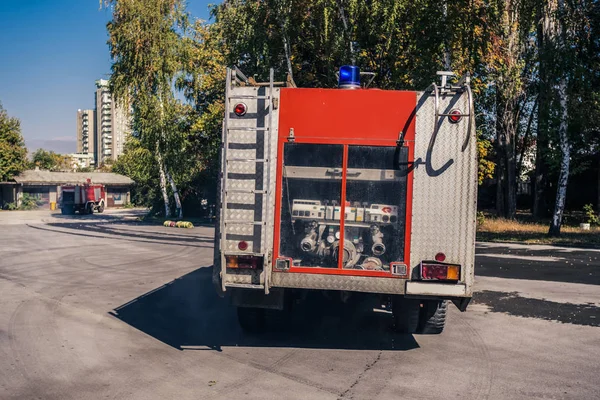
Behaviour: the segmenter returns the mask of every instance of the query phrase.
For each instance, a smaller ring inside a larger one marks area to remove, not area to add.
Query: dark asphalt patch
[[[475,275],[517,279],[552,281],[600,285],[600,261],[596,258],[598,254],[581,254],[565,253],[561,254],[549,253],[543,253],[531,251],[522,255],[535,256],[548,256],[565,258],[558,261],[537,261],[514,258],[501,258],[478,256],[484,254],[511,254],[520,255],[508,248],[495,248],[493,253],[477,249],[475,268]]]
[[[492,312],[506,313],[510,315],[556,321],[572,324],[600,327],[600,308],[593,305],[582,305],[567,303],[561,303],[544,300],[520,297],[518,293],[514,293],[491,291],[481,291],[474,294],[473,302],[489,306]]]

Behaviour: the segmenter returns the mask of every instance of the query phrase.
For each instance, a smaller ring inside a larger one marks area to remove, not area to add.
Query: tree
[[[20,121],[16,118],[10,117],[0,102],[0,181],[7,181],[22,171],[27,168],[27,151],[21,131],[20,126]]]
[[[532,108],[530,87],[533,83],[534,53],[531,48],[530,40],[533,24],[533,8],[531,2],[518,0],[498,1],[498,17],[497,31],[495,38],[495,48],[489,61],[490,77],[494,80],[495,102],[495,119],[497,166],[496,171],[497,192],[496,201],[497,215],[510,219],[516,218],[516,200],[518,164],[518,154],[517,143],[522,142],[522,152],[526,144],[525,138],[520,138],[522,132],[521,123],[523,116],[531,115],[527,111]]]
[[[188,25],[188,18],[183,0],[107,0],[106,4],[112,6],[113,18],[107,25],[109,36],[108,42],[113,61],[110,85],[116,101],[131,105],[133,112],[133,127],[141,143],[153,153],[158,164],[159,182],[166,216],[170,215],[169,197],[167,189],[168,182],[175,200],[178,217],[182,219],[183,213],[179,192],[170,165],[172,159],[178,156],[179,149],[171,149],[173,130],[169,120],[175,112],[177,102],[173,90],[175,81],[183,69],[182,60],[182,35],[186,32]]]
[[[112,172],[124,175],[129,177],[137,183],[132,189],[132,203],[141,206],[149,207],[154,206],[157,199],[160,203],[160,191],[157,192],[158,171],[154,153],[143,145],[141,141],[135,137],[130,137],[125,144],[123,154],[116,160],[112,166]]]
[[[578,81],[587,82],[597,81],[597,71],[590,71],[589,65],[594,65],[589,61],[598,60],[598,53],[591,57],[584,52],[591,47],[598,46],[598,37],[592,34],[597,32],[598,26],[593,26],[599,12],[597,3],[583,0],[570,2],[562,0],[549,1],[545,10],[547,14],[548,25],[545,39],[548,46],[554,56],[551,70],[551,89],[555,94],[555,118],[558,122],[557,132],[559,147],[559,169],[555,205],[548,234],[552,236],[559,236],[561,231],[562,219],[566,201],[567,189],[571,166],[572,145],[576,143],[578,138],[586,137],[586,131],[572,131],[571,127],[577,123],[572,116],[579,114],[575,111],[579,105],[592,113],[585,116],[585,120],[593,120],[598,108],[593,106],[593,98],[581,91],[582,84]],[[589,136],[591,140],[581,143],[586,150],[594,145],[594,140]],[[597,87],[588,86],[587,90],[598,95]],[[581,98],[585,98],[592,106],[581,104]],[[578,128],[583,124],[577,124]]]
[[[71,160],[69,156],[59,154],[52,151],[48,151],[43,149],[38,149],[33,153],[32,158],[32,162],[33,166],[42,169],[54,171],[66,171],[71,170]]]

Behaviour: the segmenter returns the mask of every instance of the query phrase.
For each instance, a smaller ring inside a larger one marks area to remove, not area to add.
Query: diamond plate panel
[[[239,240],[225,240],[224,252],[226,253],[227,251],[234,252],[238,252],[239,254],[240,250],[238,248],[238,246]],[[260,245],[258,244],[255,249],[255,242],[247,240],[245,241],[248,243],[248,247],[246,251],[248,253],[256,253],[260,251]]]
[[[254,204],[255,198],[254,194],[248,193],[230,193],[228,196],[228,202],[234,203],[247,204]]]
[[[414,160],[422,159],[423,163],[417,163],[413,175],[413,194],[411,250],[410,260],[414,269],[421,260],[432,260],[439,251],[445,253],[447,262],[461,263],[463,270],[461,280],[467,285],[467,296],[472,294],[476,220],[477,162],[475,127],[473,122],[468,144],[463,152],[463,146],[468,133],[468,122],[467,117],[455,124],[450,123],[447,117],[441,117],[436,121],[433,96],[421,92],[417,107],[415,149]],[[441,97],[438,108],[441,113],[447,113],[456,108],[467,114],[469,109],[467,93]],[[436,137],[432,138],[436,122],[439,126]]]
[[[256,174],[256,162],[254,161],[247,162],[243,161],[228,161],[227,174],[237,173],[244,174]]]
[[[262,198],[261,214],[255,209],[248,209],[242,205],[251,205],[260,200],[251,193],[236,193],[229,191],[226,196],[226,203],[235,203],[236,207],[228,208],[222,211],[225,220],[246,221],[255,221],[261,219],[268,224],[264,229],[256,231],[254,225],[236,225],[228,223],[225,229],[225,235],[230,234],[246,236],[249,245],[248,252],[260,252],[261,248],[268,249],[265,259],[266,263],[265,274],[270,274],[269,256],[273,245],[273,221],[275,197],[277,138],[279,110],[273,109],[269,120],[269,104],[267,99],[236,99],[235,96],[263,96],[268,94],[268,88],[242,87],[235,87],[230,90],[228,104],[229,117],[227,135],[228,146],[225,150],[228,158],[225,177],[228,190],[268,191]],[[226,239],[221,245],[222,250],[239,252],[237,246],[240,240]],[[243,102],[247,107],[246,115],[238,117],[233,113],[233,109],[238,102]],[[258,164],[254,161],[249,162],[235,161],[231,159],[265,159],[269,161],[265,164]],[[279,88],[274,88],[272,96],[279,99],[280,92]],[[266,128],[270,130],[244,130],[244,128]],[[249,283],[243,278],[233,278],[242,280],[236,283]],[[254,233],[255,240],[249,240]]]
[[[237,143],[252,144],[256,143],[256,132],[244,131],[236,130],[230,128],[229,135],[229,143]]]
[[[262,275],[262,271],[252,270],[242,270],[228,269],[226,276],[226,283],[251,284],[264,284],[264,279]]]
[[[226,234],[241,235],[248,236],[252,236],[254,232],[254,226],[251,224],[240,224],[228,223],[230,224],[226,224],[225,231]]]
[[[230,220],[250,222],[253,222],[255,218],[255,210],[244,210],[228,208],[225,213],[225,219],[226,221]]]
[[[238,158],[249,159],[256,159],[256,149],[235,149],[229,148],[227,152],[228,159]]]
[[[286,287],[312,289],[327,290],[336,290],[372,293],[399,294],[404,294],[406,280],[395,278],[385,278],[335,275],[293,273],[273,272],[271,279],[272,286],[277,287]]]

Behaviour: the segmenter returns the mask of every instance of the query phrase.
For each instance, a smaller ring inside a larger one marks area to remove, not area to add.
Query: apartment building
[[[116,160],[119,155],[122,154],[125,140],[127,135],[130,130],[130,118],[129,107],[125,107],[120,104],[116,104],[111,95],[108,84],[108,80],[101,79],[96,81],[96,93],[95,98],[96,114],[95,137],[95,146],[94,155],[95,165],[99,166],[111,160]]]
[[[96,150],[95,128],[96,124],[96,110],[83,110],[79,109],[77,112],[77,153],[82,154],[88,154],[93,156]]]

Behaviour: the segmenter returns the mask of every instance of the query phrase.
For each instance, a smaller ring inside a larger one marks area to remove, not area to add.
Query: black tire
[[[265,309],[261,308],[242,307],[238,307],[237,312],[238,322],[240,326],[245,333],[255,334],[264,332],[265,328]]]
[[[98,213],[103,213],[104,209],[104,204],[105,203],[101,202],[97,209]]]
[[[425,334],[441,334],[445,325],[447,313],[448,301],[442,300],[441,301],[435,300],[428,300],[424,302],[419,320],[419,325],[418,332]]]
[[[93,203],[89,203],[86,208],[86,212],[84,213],[92,215],[94,211],[94,207]]]
[[[394,319],[394,328],[397,333],[411,334],[416,333],[419,325],[419,318],[421,310],[421,304],[420,300],[409,299],[399,296],[395,296],[392,301],[392,311]]]

